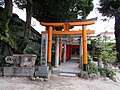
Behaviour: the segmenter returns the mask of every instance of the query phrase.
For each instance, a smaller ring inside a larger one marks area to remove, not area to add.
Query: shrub
[[[106,68],[108,69],[102,68],[98,68],[99,73],[100,71],[100,76],[103,76],[104,78],[104,76],[109,78],[112,79],[114,79],[112,78],[116,75],[115,71],[111,70],[113,69]]]
[[[51,64],[49,63],[47,63],[47,65],[49,68],[49,70],[52,70],[53,68]]]
[[[36,54],[37,55],[36,64],[37,65],[38,65],[41,59],[41,56],[40,51],[41,47],[40,44],[29,44],[31,45],[27,45],[27,46],[24,51],[26,52],[24,53],[32,54]]]
[[[95,63],[92,62],[92,59],[90,55],[88,55],[88,74],[95,73],[93,74],[97,74],[98,70],[97,65],[96,67]]]
[[[92,61],[92,59],[89,55],[88,58],[88,66],[89,66],[88,70],[88,74],[92,74],[93,73],[97,75],[99,72],[100,74],[100,76],[105,77],[107,77],[113,80],[113,78],[116,74],[115,71],[111,70],[113,69],[105,68],[100,68],[95,65]]]

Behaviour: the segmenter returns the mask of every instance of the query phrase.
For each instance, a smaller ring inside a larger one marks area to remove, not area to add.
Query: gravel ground
[[[113,82],[113,81],[108,79],[106,80],[102,79],[90,80],[81,79],[78,77],[66,77],[62,76],[52,75],[48,81],[31,81],[30,79],[23,77],[19,78],[21,77],[0,77],[0,90],[120,90],[120,82]]]

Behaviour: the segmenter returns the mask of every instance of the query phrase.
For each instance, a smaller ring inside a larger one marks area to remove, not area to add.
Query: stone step
[[[76,75],[80,73],[80,71],[76,71],[68,70],[63,70],[53,69],[52,72],[52,74],[59,75],[59,73],[67,73],[72,74],[76,74]]]
[[[59,75],[60,76],[72,77],[76,77],[76,74],[72,73],[67,73],[63,72],[65,73],[60,72]]]
[[[68,73],[75,74],[79,74],[81,72],[77,71],[59,71],[59,73]]]

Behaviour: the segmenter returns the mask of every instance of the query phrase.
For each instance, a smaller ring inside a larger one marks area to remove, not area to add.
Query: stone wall
[[[7,76],[33,76],[35,71],[35,67],[4,67],[4,75]]]

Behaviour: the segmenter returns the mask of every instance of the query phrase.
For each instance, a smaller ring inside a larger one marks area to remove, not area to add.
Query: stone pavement
[[[79,58],[77,57],[70,57],[72,58],[64,63],[61,63],[61,66],[60,64],[58,68],[53,68],[53,71],[58,71],[58,75],[60,73],[66,73],[64,74],[68,73],[72,74],[76,74],[80,73],[80,69],[78,68],[79,64],[79,62],[78,64]]]

